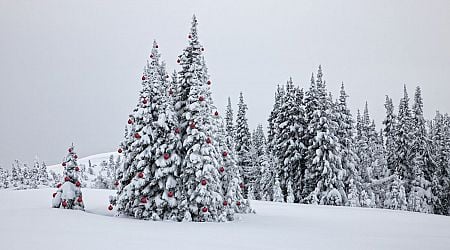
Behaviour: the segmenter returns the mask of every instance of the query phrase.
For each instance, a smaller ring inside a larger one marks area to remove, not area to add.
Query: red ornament
[[[159,48],[158,44],[157,46],[156,44],[155,48]]]
[[[145,104],[147,104],[147,99],[143,99],[142,103]]]
[[[166,153],[165,152],[163,156],[165,160],[168,160],[170,158],[170,154]]]
[[[142,76],[141,80],[142,78],[142,81],[146,80],[146,77],[144,76]]]
[[[153,55],[151,53],[150,58],[153,58]]]
[[[59,183],[55,186],[58,188],[59,188],[63,185],[60,183]]]
[[[66,206],[68,205],[66,200],[65,199],[62,203],[63,208],[64,207],[68,207]]]
[[[211,81],[209,79],[207,82],[208,85],[211,85]]]
[[[147,197],[143,197],[140,199],[141,203],[147,203]]]
[[[208,213],[208,208],[207,207],[203,207],[202,210],[202,212],[206,213],[207,211]]]
[[[109,211],[113,210],[113,206],[111,204],[108,206],[108,210],[111,210]]]
[[[135,133],[134,137],[137,139],[140,139],[141,137],[139,133]]]
[[[75,168],[75,171],[79,171],[80,169],[77,165]]]
[[[211,143],[211,139],[209,137],[206,139],[206,143],[210,144]]]
[[[82,196],[78,197],[77,201],[80,203],[84,202],[83,201],[82,197],[80,197]]]
[[[227,153],[229,152],[225,151],[222,153],[223,157],[225,157],[229,154]]]
[[[70,181],[70,177],[66,176],[64,179],[64,181]]]
[[[169,90],[169,95],[172,95],[173,93],[172,89]]]
[[[178,134],[180,133],[180,129],[179,128],[175,128],[175,133]]]
[[[133,122],[130,118],[128,121],[128,125],[129,123],[131,125]]]
[[[123,152],[121,148],[119,148],[118,151],[119,154]]]
[[[74,159],[77,159],[79,157],[76,155],[74,155]]]
[[[239,202],[238,200],[236,203],[237,206],[240,206],[241,204],[240,200]]]
[[[224,171],[224,167],[220,167],[219,170],[222,174]]]
[[[225,206],[229,205],[228,204],[228,203],[225,199],[223,202],[224,207]]]
[[[169,77],[169,75],[166,75],[166,79],[170,78]]]
[[[120,183],[116,180],[114,184],[116,186],[120,185],[118,184]]]
[[[66,166],[66,162],[64,162],[63,161],[62,166]]]
[[[207,182],[204,178],[201,182],[201,183],[204,187],[207,183]]]
[[[188,38],[191,39],[193,37],[190,35],[188,35]]]
[[[204,51],[204,48],[202,46],[201,51]]]
[[[190,125],[190,128],[193,129],[197,126],[195,124],[193,121]]]
[[[69,148],[68,151],[70,154],[72,152],[72,148]]]
[[[74,184],[78,187],[82,186],[80,185],[82,184],[78,181]]]
[[[180,59],[177,59],[177,63],[180,63]]]
[[[218,111],[215,111],[214,115],[217,116],[219,115]]]
[[[53,199],[57,194],[58,193],[53,193]]]
[[[243,187],[245,187],[243,183],[240,183],[240,188],[243,189],[245,188]]]
[[[171,191],[168,192],[168,197],[170,198],[174,196],[174,193]]]
[[[143,178],[144,177],[144,173],[143,172],[139,172],[138,175],[139,178]]]
[[[202,96],[200,96],[199,99],[199,101],[204,101],[204,97]]]

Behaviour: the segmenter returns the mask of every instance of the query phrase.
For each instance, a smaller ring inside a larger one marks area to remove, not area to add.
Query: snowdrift
[[[280,250],[301,249],[329,250],[334,249],[389,249],[402,250],[421,249],[448,250],[450,245],[450,217],[390,210],[359,208],[319,206],[253,201],[257,214],[241,215],[237,221],[225,223],[187,223],[144,221],[115,217],[113,212],[107,210],[108,198],[114,191],[104,190],[82,189],[86,212],[51,208],[51,197],[55,189],[49,189],[15,191],[9,190],[0,190],[0,249],[10,250],[21,249],[45,250],[60,249],[106,250],[123,249],[175,249],[180,250],[219,249],[253,249],[257,250],[272,249]]]

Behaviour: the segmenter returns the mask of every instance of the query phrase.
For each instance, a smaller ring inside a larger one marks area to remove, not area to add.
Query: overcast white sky
[[[205,54],[213,85],[213,94],[216,105],[223,110],[230,95],[235,105],[239,92],[243,92],[249,108],[248,118],[252,129],[258,123],[265,123],[273,103],[273,94],[277,84],[284,83],[291,75],[296,83],[306,87],[311,74],[321,63],[329,89],[336,95],[341,81],[345,82],[353,112],[368,100],[371,113],[379,125],[383,118],[385,93],[391,95],[398,104],[403,84],[407,84],[411,96],[416,85],[420,84],[423,89],[426,116],[431,117],[436,109],[449,112],[450,68],[450,1],[336,1],[260,1],[79,1],[48,1],[0,0],[0,116],[2,120],[0,127],[0,165],[7,167],[17,158],[30,163],[36,154],[49,164],[60,162],[69,144],[74,142],[81,157],[92,154],[116,150],[122,138],[127,116],[136,103],[142,69],[154,39],[158,40],[163,58],[167,63],[169,70],[178,69],[176,62],[177,56],[187,44],[187,39],[192,13],[198,15],[200,39],[206,49]]]

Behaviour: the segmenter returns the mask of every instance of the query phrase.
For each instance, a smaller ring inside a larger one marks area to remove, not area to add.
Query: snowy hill
[[[120,155],[116,152],[108,152],[106,153],[102,153],[78,159],[77,161],[80,166],[85,169],[84,174],[87,179],[82,183],[88,187],[93,188],[95,180],[99,174],[109,162],[111,156],[112,154],[114,163]],[[53,171],[57,174],[62,175],[64,168],[61,164],[52,165],[47,167],[49,172]],[[89,161],[92,167],[92,173],[88,172]]]
[[[185,250],[218,249],[230,250],[249,249],[261,250],[268,249],[284,250],[295,249],[347,249],[396,249],[418,249],[448,250],[450,245],[450,217],[389,210],[305,205],[254,201],[253,205],[258,214],[241,215],[240,220],[227,223],[186,223],[141,221],[133,219],[113,217],[113,212],[107,211],[108,197],[113,191],[103,190],[83,189],[86,212],[51,208],[51,196],[55,189],[41,189],[20,191],[0,190],[0,248],[7,250],[31,249],[35,250],[72,249],[96,250],[101,249],[113,250],[118,249],[181,249]],[[97,156],[91,159],[102,158]]]

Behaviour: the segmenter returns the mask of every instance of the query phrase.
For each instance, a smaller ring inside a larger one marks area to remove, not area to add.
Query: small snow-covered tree
[[[75,209],[80,210],[84,210],[84,204],[81,189],[81,183],[79,179],[79,167],[77,161],[78,156],[74,150],[73,144],[68,148],[68,153],[64,160],[62,164],[64,167],[64,179],[62,185],[61,183],[57,184],[57,191],[53,195],[52,204],[54,208]]]
[[[399,175],[395,173],[394,176],[394,180],[391,186],[391,188],[389,192],[385,201],[385,208],[397,210],[407,210],[407,202],[405,190],[403,183],[403,181],[401,180]]]
[[[284,200],[278,176],[276,174],[274,181],[275,181],[273,187],[273,201],[276,202],[283,202]]]

